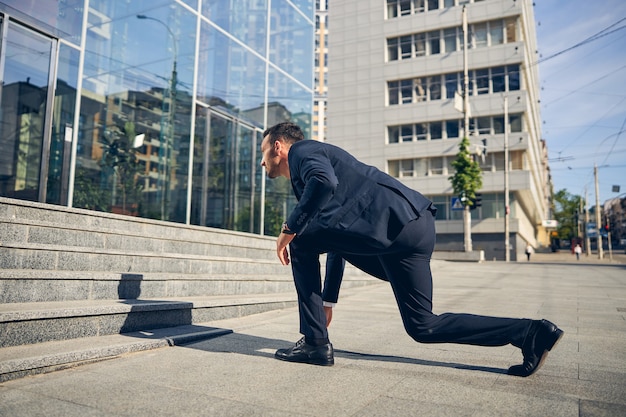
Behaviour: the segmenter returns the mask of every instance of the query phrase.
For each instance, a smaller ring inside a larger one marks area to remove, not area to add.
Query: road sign
[[[451,210],[464,210],[464,207],[459,197],[452,197],[451,200]]]

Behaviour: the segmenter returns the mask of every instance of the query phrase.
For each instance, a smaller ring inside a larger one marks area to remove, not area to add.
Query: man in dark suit
[[[416,341],[426,343],[459,343],[486,346],[514,345],[522,350],[523,364],[509,367],[508,374],[528,377],[540,367],[548,353],[563,335],[563,331],[547,320],[517,319],[448,313],[437,315],[432,312],[432,281],[430,259],[435,243],[435,207],[428,199],[376,168],[361,163],[344,150],[332,145],[304,139],[302,132],[296,124],[285,122],[266,129],[261,146],[263,165],[270,179],[282,176],[290,179],[298,203],[287,219],[277,240],[277,255],[283,266],[291,263],[298,299],[301,333],[305,336],[291,348],[277,350],[275,357],[281,360],[321,365],[334,365],[333,348],[329,340],[322,296],[319,257],[320,253],[330,253],[327,268],[334,268],[333,263],[345,260],[373,276],[391,282],[406,332]],[[338,287],[337,278],[340,274],[327,274],[326,286]]]

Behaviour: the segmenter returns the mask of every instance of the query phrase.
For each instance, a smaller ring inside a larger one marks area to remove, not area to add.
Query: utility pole
[[[463,46],[463,64],[464,68],[463,95],[464,131],[464,135],[469,141],[469,88],[468,55],[468,27],[466,6],[464,4],[462,11]],[[465,205],[463,213],[464,221],[464,246],[465,252],[472,252],[473,249],[471,235],[471,214],[469,205]]]
[[[598,176],[597,165],[598,164],[594,163],[595,190],[596,196],[596,221],[597,237],[598,255],[598,259],[603,259],[603,251],[602,238],[600,233],[601,229],[601,208],[599,200],[599,185]]]
[[[591,255],[591,251],[590,238],[588,232],[589,217],[588,204],[587,192],[587,188],[585,185],[585,204],[584,208],[585,212],[585,238],[586,256],[590,256]]]
[[[508,96],[506,90],[504,93],[504,165],[504,187],[505,209],[504,223],[505,245],[505,262],[510,262],[510,221],[509,214],[510,216],[509,184],[509,161],[508,138],[509,125],[508,106]],[[505,86],[508,86],[508,73],[505,77]]]

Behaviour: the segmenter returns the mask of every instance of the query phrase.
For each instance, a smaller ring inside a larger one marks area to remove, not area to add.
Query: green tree
[[[455,159],[452,164],[456,171],[454,175],[449,177],[455,194],[459,196],[464,207],[464,248],[466,252],[472,252],[471,229],[471,217],[470,208],[476,195],[476,192],[482,188],[482,174],[479,163],[475,161],[469,150],[470,143],[466,136],[459,143],[459,151]]]
[[[578,195],[572,195],[565,189],[561,189],[553,195],[554,213],[554,218],[558,221],[557,232],[560,239],[570,239],[579,235],[578,225],[579,217],[583,214],[579,212],[581,205],[582,197]]]

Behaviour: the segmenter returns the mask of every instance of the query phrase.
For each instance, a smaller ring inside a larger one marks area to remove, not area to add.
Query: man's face
[[[265,169],[269,178],[275,178],[280,176],[280,170],[279,166],[280,162],[280,158],[277,153],[276,148],[276,144],[279,142],[275,142],[274,146],[271,146],[269,140],[269,135],[265,137],[264,136],[261,146],[262,157],[261,166],[265,167]]]

